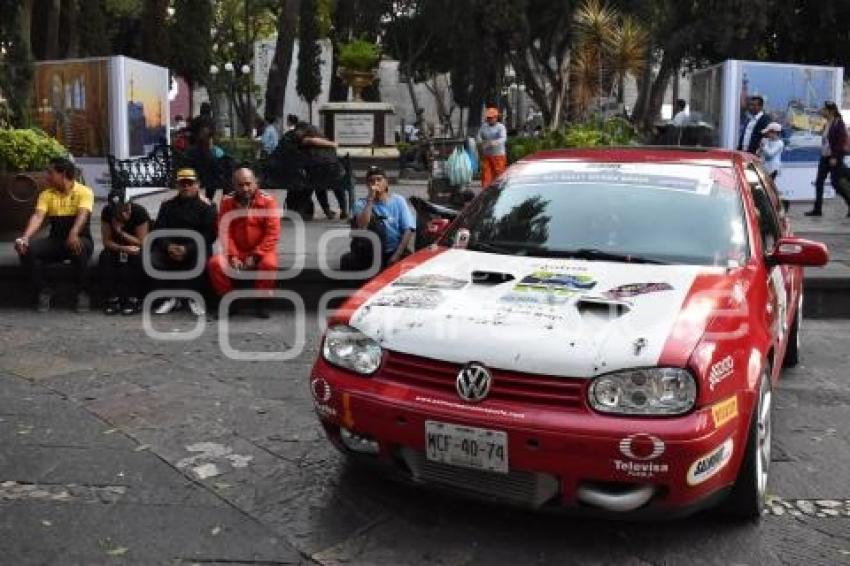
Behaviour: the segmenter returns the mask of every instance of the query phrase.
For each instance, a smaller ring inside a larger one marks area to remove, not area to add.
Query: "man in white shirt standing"
[[[763,136],[762,132],[768,125],[771,121],[770,117],[764,112],[764,99],[760,96],[756,95],[749,98],[748,108],[750,117],[743,132],[740,137],[737,149],[748,152],[752,154],[756,154],[760,146],[761,140]]]
[[[686,101],[682,99],[678,99],[676,102],[676,113],[672,120],[674,126],[678,128],[682,128],[688,123],[689,119],[689,114],[686,109],[687,107]]]

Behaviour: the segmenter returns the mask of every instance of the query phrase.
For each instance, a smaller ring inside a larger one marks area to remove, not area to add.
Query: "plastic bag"
[[[469,157],[472,170],[474,172],[478,171],[480,166],[477,145],[475,138],[471,137],[467,139],[466,146],[466,152]]]
[[[463,148],[457,147],[447,161],[447,175],[451,186],[463,186],[470,183],[472,179],[472,168],[469,156]]]

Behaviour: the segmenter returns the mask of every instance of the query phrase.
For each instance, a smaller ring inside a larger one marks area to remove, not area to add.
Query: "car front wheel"
[[[771,413],[772,407],[772,397],[769,368],[767,368],[761,377],[757,405],[752,417],[749,429],[745,455],[734,487],[723,507],[723,511],[728,515],[742,519],[759,519],[765,504],[767,483],[771,457],[772,427]]]

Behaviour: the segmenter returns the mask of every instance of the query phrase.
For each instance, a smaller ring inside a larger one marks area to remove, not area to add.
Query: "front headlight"
[[[358,330],[346,325],[338,325],[329,328],[326,333],[322,350],[324,359],[330,363],[363,375],[373,374],[380,366],[382,357],[382,350],[379,344]]]
[[[590,405],[596,410],[603,413],[629,415],[679,415],[687,412],[695,405],[697,389],[694,377],[688,370],[676,368],[646,368],[618,372],[599,376],[592,382],[588,392]]]

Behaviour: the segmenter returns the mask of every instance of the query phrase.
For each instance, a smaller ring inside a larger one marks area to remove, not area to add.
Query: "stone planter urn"
[[[4,239],[18,236],[26,226],[28,220],[34,210],[39,193],[46,187],[47,182],[46,173],[41,171],[7,172],[0,170],[0,236]]]
[[[343,68],[339,68],[338,73],[339,77],[349,85],[353,91],[354,102],[363,102],[362,94],[363,90],[367,88],[373,84],[377,77],[377,73],[373,70],[365,71]]]

